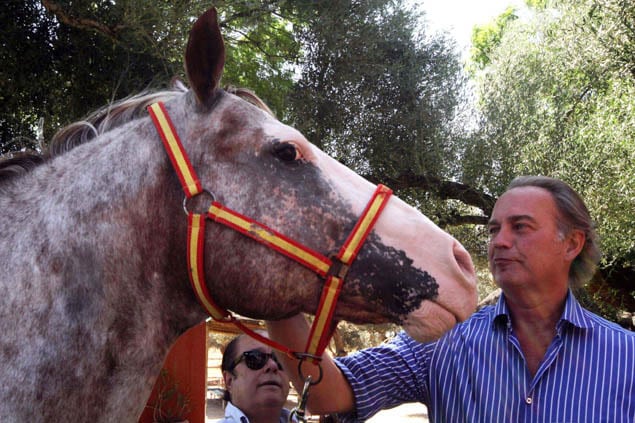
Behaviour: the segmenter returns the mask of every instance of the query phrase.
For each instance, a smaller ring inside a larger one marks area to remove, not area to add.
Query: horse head
[[[139,415],[169,348],[182,332],[206,319],[205,309],[187,282],[189,266],[188,220],[183,214],[183,175],[172,168],[174,156],[165,152],[146,107],[159,105],[170,119],[201,185],[201,194],[185,196],[187,213],[209,216],[217,203],[246,216],[325,258],[334,254],[344,267],[330,265],[323,274],[246,235],[214,220],[206,224],[201,267],[206,288],[217,305],[249,317],[276,320],[302,312],[316,314],[323,286],[333,280],[331,269],[343,282],[333,314],[335,321],[401,323],[412,336],[421,340],[438,337],[458,321],[466,319],[476,306],[475,274],[468,252],[453,238],[399,198],[383,195],[382,208],[352,262],[341,257],[341,245],[347,245],[371,198],[376,199],[377,188],[309,143],[301,133],[277,120],[259,98],[247,90],[220,89],[225,50],[214,10],[199,17],[191,32],[186,54],[186,69],[191,88],[143,94],[117,102],[58,132],[45,155],[0,161],[0,268],[5,271],[0,275],[0,322],[5,329],[0,344],[5,359],[0,362],[0,413],[11,421],[57,421],[61,416],[72,421],[134,421]]]
[[[181,99],[167,102],[165,106],[200,178],[203,188],[224,204],[325,255],[336,252],[348,236],[376,187],[321,151],[296,130],[278,121],[256,96],[245,90],[222,90],[220,84],[225,59],[223,39],[217,22],[216,12],[212,9],[201,16],[191,30],[185,57],[191,91]],[[472,313],[476,304],[475,274],[470,257],[462,245],[415,209],[396,197],[392,196],[347,273],[333,319],[362,323],[397,322],[415,338],[421,340],[435,338]],[[310,270],[225,226],[211,223],[207,227],[205,265],[207,287],[218,304],[243,315],[272,320],[303,312],[315,314],[324,280]]]

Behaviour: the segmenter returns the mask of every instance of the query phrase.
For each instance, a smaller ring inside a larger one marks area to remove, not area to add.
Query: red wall
[[[178,391],[189,396],[189,412],[184,417],[191,423],[205,423],[206,402],[207,356],[206,324],[202,323],[192,328],[180,337],[170,350],[164,363],[163,370],[167,372],[167,380],[171,380],[178,385]],[[153,423],[153,409],[147,406],[139,420],[140,423]],[[163,384],[160,376],[148,401],[149,406],[156,404],[158,388]],[[166,409],[179,409],[174,399],[177,395],[167,395],[173,401],[166,401]],[[168,392],[175,385],[169,384],[163,392]]]

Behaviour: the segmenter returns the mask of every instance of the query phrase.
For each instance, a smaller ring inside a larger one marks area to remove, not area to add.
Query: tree
[[[25,139],[34,139],[40,120],[44,121],[44,138],[49,138],[60,125],[76,120],[110,101],[150,88],[165,87],[174,76],[183,79],[182,58],[188,31],[194,18],[210,6],[208,1],[113,1],[23,0],[11,0],[0,9],[1,35],[0,54],[3,64],[0,74],[2,101],[0,108],[0,136],[3,141],[0,153],[21,149]],[[224,82],[250,86],[264,92],[263,96],[274,110],[283,111],[285,94],[290,88],[293,76],[289,64],[297,59],[299,48],[286,24],[286,16],[293,17],[293,8],[287,5],[288,15],[272,12],[274,3],[231,2],[231,6],[220,3],[222,24],[227,37],[227,52],[230,58]],[[34,142],[26,142],[27,147],[36,147]],[[240,68],[236,63],[249,63]]]
[[[496,17],[494,21],[488,24],[475,26],[472,30],[472,46],[470,56],[470,63],[480,69],[482,69],[490,63],[489,56],[493,48],[499,45],[505,29],[511,21],[518,19],[515,8],[509,6],[503,13]]]
[[[49,46],[48,41],[54,23],[45,17],[42,8],[35,3],[17,2],[7,2],[0,10],[0,22],[2,22],[2,35],[0,47],[0,59],[4,65],[0,68],[0,139],[4,141],[0,147],[0,153],[20,150],[24,144],[31,148],[37,148],[33,129],[37,127],[40,115],[38,105],[44,105],[47,97],[47,87],[55,86],[54,75],[45,75],[46,69],[50,60],[42,60],[43,56],[48,55]],[[31,91],[24,88],[41,80],[41,89]]]
[[[471,206],[491,208],[492,198],[455,181],[457,152],[451,126],[465,81],[454,42],[443,36],[431,36],[417,30],[418,15],[404,7],[403,2],[380,0],[364,2],[338,0],[314,3],[314,12],[300,34],[306,54],[300,68],[301,73],[290,100],[290,118],[309,140],[370,180],[382,181],[399,190],[399,194],[431,216],[445,216],[447,223],[460,223],[461,213],[449,214],[446,199],[457,199]]]

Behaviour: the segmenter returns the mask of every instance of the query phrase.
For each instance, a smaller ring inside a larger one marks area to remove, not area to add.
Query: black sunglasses
[[[282,370],[282,365],[278,360],[274,353],[266,353],[259,350],[254,349],[254,350],[245,351],[238,357],[234,360],[229,369],[229,371],[233,371],[238,364],[243,360],[248,368],[252,370],[258,370],[262,369],[270,358],[276,363],[279,370]]]

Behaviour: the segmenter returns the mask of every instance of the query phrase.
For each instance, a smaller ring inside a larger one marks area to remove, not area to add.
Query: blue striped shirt
[[[336,359],[351,385],[355,396],[356,412],[340,416],[345,421],[364,421],[382,409],[391,408],[405,402],[421,402],[427,405],[430,418],[432,422],[467,423],[522,422],[635,423],[635,334],[588,311],[569,293],[561,319],[557,325],[557,333],[533,378],[527,369],[519,342],[512,329],[509,311],[502,295],[496,305],[483,308],[466,321],[458,325],[436,342],[421,345],[402,332],[391,342]]]

